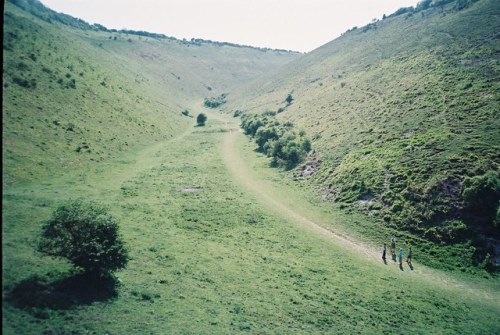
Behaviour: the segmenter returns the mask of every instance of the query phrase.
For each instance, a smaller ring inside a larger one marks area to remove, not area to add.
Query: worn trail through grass
[[[351,237],[346,233],[325,228],[319,223],[325,218],[308,216],[300,211],[304,203],[303,199],[289,199],[289,203],[273,194],[272,186],[264,180],[259,180],[258,176],[246,165],[236,144],[237,136],[243,136],[237,126],[226,122],[226,127],[229,131],[222,144],[222,153],[225,163],[235,179],[246,188],[256,194],[264,205],[296,223],[329,239],[334,243],[354,252],[362,254],[378,264],[375,266],[388,266],[388,271],[400,271],[404,268],[391,259],[388,249],[387,254],[387,261],[384,265],[381,259],[381,251]],[[406,271],[409,275],[417,277],[443,287],[452,287],[463,292],[467,291],[477,298],[495,301],[500,301],[500,296],[496,290],[487,290],[471,286],[471,285],[453,278],[439,271],[417,264],[411,267],[411,271]],[[293,206],[292,201],[301,201],[301,206]],[[404,266],[408,269],[409,265],[404,262]]]

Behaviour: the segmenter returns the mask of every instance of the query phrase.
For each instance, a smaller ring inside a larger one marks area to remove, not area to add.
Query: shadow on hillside
[[[39,276],[33,276],[23,280],[16,284],[6,295],[6,301],[18,308],[24,309],[35,308],[64,309],[70,309],[78,306],[90,304],[94,302],[104,302],[115,298],[117,294],[118,280],[112,276],[100,277],[82,273],[78,273],[52,282],[48,282]]]

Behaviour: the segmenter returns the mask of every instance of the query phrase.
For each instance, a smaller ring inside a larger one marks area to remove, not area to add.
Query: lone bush
[[[81,201],[74,201],[61,206],[55,210],[51,219],[45,223],[42,229],[42,237],[37,250],[49,256],[66,258],[75,266],[87,273],[98,274],[106,274],[125,267],[128,261],[128,253],[118,234],[118,226],[114,218],[109,214],[105,208],[93,202],[85,203]]]
[[[200,113],[197,117],[197,122],[198,126],[204,126],[206,122],[207,118],[207,117],[204,113]]]

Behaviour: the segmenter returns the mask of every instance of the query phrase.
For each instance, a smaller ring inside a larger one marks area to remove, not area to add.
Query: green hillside
[[[471,264],[482,265],[493,271],[500,264],[499,221],[500,186],[498,171],[500,160],[500,2],[492,0],[422,2],[417,9],[403,9],[365,27],[351,29],[340,37],[282,68],[279,73],[265,78],[231,95],[225,112],[261,113],[267,111],[276,111],[278,120],[291,121],[311,138],[314,154],[295,172],[295,176],[316,189],[318,196],[348,208],[359,210],[378,219],[379,229],[387,229],[409,243],[417,244],[426,256],[428,264],[463,270]],[[438,245],[448,245],[450,249],[432,251]],[[292,103],[284,102],[289,94],[293,97]]]
[[[500,334],[500,281],[495,267],[498,227],[492,219],[498,206],[499,118],[499,5],[494,0],[423,1],[417,9],[403,9],[369,26],[349,31],[340,38],[308,54],[193,39],[189,41],[142,31],[116,31],[50,10],[35,0],[10,0],[4,3],[2,230],[2,334],[124,334]],[[395,235],[405,255],[412,245],[413,259],[381,258],[381,245]],[[80,213],[60,209],[71,201],[91,202],[107,210]],[[256,137],[251,141],[240,129],[241,122]],[[196,123],[201,112],[207,117],[203,126]]]
[[[194,120],[181,113],[189,110],[194,101],[226,92],[298,57],[299,53],[246,47],[230,44],[201,41],[186,42],[156,34],[140,32],[120,32],[109,30],[99,25],[90,25],[81,20],[53,12],[36,1],[17,0],[5,2],[3,53],[3,184],[8,185],[19,182],[39,179],[48,175],[58,175],[62,171],[96,164],[121,155],[126,151],[133,150],[180,134]]]

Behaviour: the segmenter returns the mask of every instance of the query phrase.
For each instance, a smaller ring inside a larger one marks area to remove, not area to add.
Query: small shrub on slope
[[[206,120],[207,122],[207,117],[204,113],[200,113],[197,117],[197,125],[200,126],[205,126]]]

